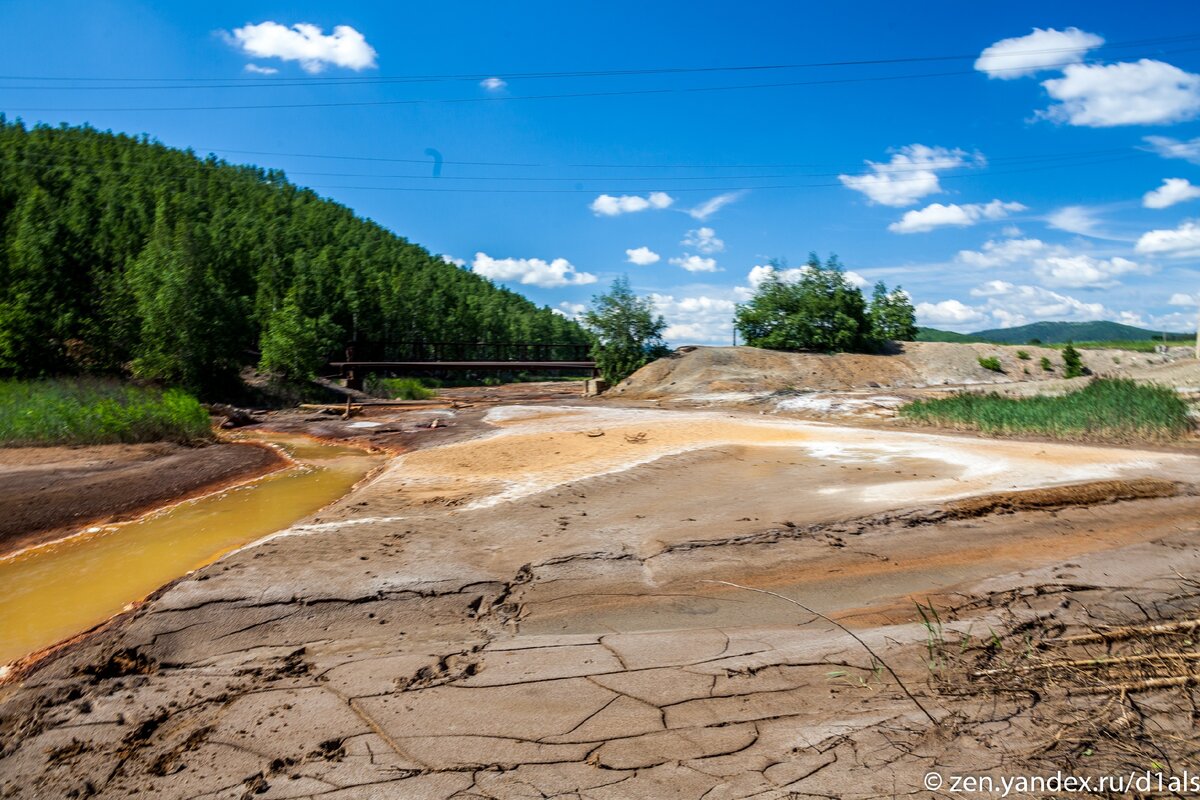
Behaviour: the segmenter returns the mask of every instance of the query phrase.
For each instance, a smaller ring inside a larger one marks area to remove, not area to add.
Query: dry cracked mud
[[[0,689],[0,797],[311,798],[687,798],[928,797],[921,777],[931,770],[980,774],[1078,764],[1085,746],[1103,766],[1146,756],[1126,741],[1076,733],[1100,722],[1132,726],[1108,693],[1075,697],[1071,684],[1016,685],[986,675],[1020,676],[1034,671],[1012,663],[1060,642],[1062,654],[1120,650],[1113,640],[1080,644],[1063,637],[1095,628],[1197,618],[1200,558],[1195,456],[857,429],[724,413],[543,406],[499,408],[490,414],[491,432],[399,456],[372,482],[307,522],[185,577],[95,633],[16,673]],[[1137,696],[1139,735],[1162,755],[1195,760],[1195,684],[1184,682]]]

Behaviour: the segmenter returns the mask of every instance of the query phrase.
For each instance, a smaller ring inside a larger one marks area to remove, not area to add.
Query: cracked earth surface
[[[926,796],[920,778],[929,768],[999,769],[998,742],[1036,736],[1037,721],[1021,703],[953,699],[933,691],[913,599],[939,603],[954,630],[1001,628],[1029,616],[1080,626],[1104,611],[1119,618],[1149,604],[1181,602],[1167,578],[1198,571],[1196,457],[1172,453],[997,441],[847,428],[720,413],[542,406],[496,408],[486,434],[399,456],[373,481],[309,521],[178,581],[141,606],[0,687],[0,797],[311,798],[741,798]],[[930,721],[843,630],[786,602],[711,581],[732,581],[793,597],[850,627],[891,665],[938,720],[958,719],[954,734]],[[1088,483],[1091,490],[1040,491],[1039,487]]]

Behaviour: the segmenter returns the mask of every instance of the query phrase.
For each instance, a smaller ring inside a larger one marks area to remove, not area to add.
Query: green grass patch
[[[994,356],[990,357],[980,357],[978,360],[979,365],[984,368],[999,373],[1003,373],[1004,371],[1002,364],[997,357]]]
[[[1178,438],[1188,432],[1191,426],[1186,402],[1170,387],[1137,384],[1130,379],[1094,379],[1083,389],[1061,396],[1008,397],[995,393],[982,394],[964,393],[947,398],[912,402],[900,409],[901,417],[926,424],[978,430],[991,435],[1032,434],[1067,440],[1126,441],[1164,441]]]
[[[1164,344],[1161,338],[1152,340],[1107,340],[1074,342],[1073,346],[1078,349],[1115,349],[1146,353],[1155,352],[1155,348]],[[1185,338],[1170,338],[1164,343],[1171,347],[1186,346],[1195,342],[1195,337],[1190,336]],[[1066,347],[1068,343],[1053,343],[1042,345],[1045,347],[1061,349]]]
[[[0,446],[37,446],[171,441],[186,443],[212,437],[209,416],[194,396],[177,389],[163,390],[92,379],[51,379],[34,381],[0,381]]]
[[[373,375],[368,377],[365,386],[367,392],[375,396],[389,399],[410,400],[419,400],[430,399],[436,395],[436,391],[428,387],[419,379],[411,377],[382,377]]]

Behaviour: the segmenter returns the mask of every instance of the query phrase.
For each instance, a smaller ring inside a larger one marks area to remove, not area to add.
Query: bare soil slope
[[[889,355],[790,353],[746,347],[708,347],[682,348],[670,356],[651,363],[609,391],[609,396],[630,399],[700,398],[735,394],[758,395],[782,391],[832,391],[861,389],[918,388],[931,386],[1036,382],[1062,377],[1061,350],[1041,347],[923,342],[904,343],[897,353]],[[1165,364],[1179,357],[1180,351],[1165,355],[1114,350],[1081,350],[1085,365],[1096,374],[1113,374]],[[979,358],[997,357],[1005,371],[999,373],[980,367]],[[1043,371],[1041,358],[1048,358],[1054,370]]]

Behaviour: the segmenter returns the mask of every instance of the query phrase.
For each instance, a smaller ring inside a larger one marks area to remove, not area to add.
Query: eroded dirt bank
[[[167,443],[74,447],[0,448],[0,556],[58,537],[84,525],[127,518],[157,506],[270,472],[287,464],[286,458],[271,448],[251,443],[221,443],[198,447],[189,447]]]
[[[150,795],[163,798],[560,797],[922,797],[921,776],[932,768],[978,772],[1075,764],[1084,749],[1116,765],[1125,748],[1066,719],[1170,730],[1158,749],[1194,747],[1194,718],[1171,713],[1192,689],[1185,684],[1142,696],[1139,722],[1110,693],[1078,698],[1038,682],[1037,693],[973,675],[1037,650],[1038,642],[1099,625],[1194,617],[1200,591],[1186,579],[1200,567],[1196,458],[1183,455],[850,429],[715,413],[590,408],[510,407],[492,412],[490,433],[402,455],[373,482],[305,524],[191,575],[114,625],[0,690],[0,795],[14,797]],[[776,591],[851,625],[897,672],[936,724],[843,632],[782,600],[709,581],[727,581]],[[936,628],[918,625],[914,600],[940,608]]]

